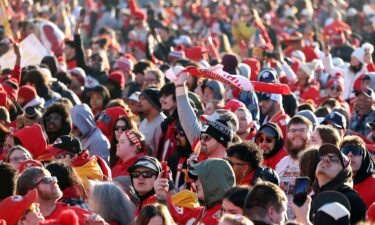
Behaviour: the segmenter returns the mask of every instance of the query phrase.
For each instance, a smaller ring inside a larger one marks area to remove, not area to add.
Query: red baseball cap
[[[26,210],[30,208],[31,206],[36,200],[38,196],[37,191],[38,190],[34,189],[30,191],[24,196],[18,196],[20,195],[11,196],[7,198],[0,203],[0,219],[2,219],[6,221],[7,225],[16,225],[20,218],[22,217]]]

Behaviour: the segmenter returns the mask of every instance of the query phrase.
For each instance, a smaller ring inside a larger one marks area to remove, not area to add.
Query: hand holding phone
[[[309,178],[307,177],[297,177],[295,184],[295,190],[293,198],[293,203],[298,206],[302,206],[305,202],[307,198],[309,186]]]

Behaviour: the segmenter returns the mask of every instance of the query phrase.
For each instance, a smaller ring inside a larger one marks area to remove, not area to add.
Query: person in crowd
[[[254,139],[256,132],[256,122],[253,120],[251,112],[246,108],[244,107],[238,107],[234,112],[236,115],[239,122],[239,128],[236,133],[242,140],[250,140]]]
[[[320,160],[319,156],[318,147],[321,147],[319,146],[314,146],[310,147],[305,151],[301,154],[300,159],[299,168],[300,166],[300,176],[304,176],[309,178],[310,189],[312,189],[312,186],[316,178],[315,177],[315,172],[318,164]]]
[[[253,224],[250,220],[243,216],[239,214],[240,215],[224,215],[221,219],[219,225],[253,225]]]
[[[160,138],[157,154],[157,158],[161,161],[168,161],[171,154],[172,154],[176,151],[177,143],[176,145],[175,127],[179,124],[177,107],[175,89],[175,85],[172,83],[168,83],[162,87],[160,91],[160,99],[161,109],[167,117],[160,125],[161,127],[161,140]]]
[[[76,213],[79,218],[81,224],[83,224],[86,217],[91,214],[90,212],[80,208],[72,206],[68,206],[67,204],[57,201],[62,197],[62,193],[57,183],[56,177],[52,177],[49,171],[43,168],[34,167],[24,171],[19,177],[17,181],[17,194],[24,196],[29,191],[35,188],[37,189],[38,195],[35,202],[39,204],[40,211],[45,219],[58,219],[63,210],[68,209],[72,209]]]
[[[260,107],[261,111],[264,116],[263,123],[264,124],[268,122],[273,122],[277,124],[280,128],[284,137],[286,137],[287,129],[287,125],[290,119],[289,115],[286,114],[283,108],[282,102],[282,95],[280,94],[275,94],[265,93],[261,95],[260,95],[259,99],[260,103]]]
[[[120,159],[112,169],[112,177],[114,178],[118,176],[129,176],[128,170],[134,163],[137,159],[146,155],[149,153],[148,147],[145,142],[145,139],[143,135],[137,131],[131,130],[127,130],[119,137],[119,141],[117,147],[116,156]]]
[[[319,149],[319,153],[320,161],[317,166],[315,174],[316,176],[316,185],[313,184],[315,196],[326,191],[336,191],[342,193],[349,201],[351,210],[350,211],[350,220],[351,224],[355,224],[359,221],[365,219],[367,207],[363,200],[362,200],[360,196],[352,187],[353,180],[352,177],[352,170],[350,166],[350,160],[343,154],[342,154],[337,146],[330,144],[323,144]]]
[[[362,135],[367,136],[370,132],[370,130],[366,123],[372,122],[375,118],[375,111],[374,106],[375,94],[372,88],[365,88],[361,90],[356,92],[356,95],[354,105],[354,111],[349,128],[354,131],[357,132]]]
[[[158,69],[148,69],[150,70],[146,70],[145,73],[143,83],[143,89],[150,88],[152,87],[157,89],[160,90],[164,85],[165,84],[164,79],[164,75],[162,71]]]
[[[244,143],[235,144],[231,145],[227,150],[227,160],[232,167],[235,174],[237,184],[246,185],[253,185],[259,180],[269,181],[279,185],[279,180],[278,176],[275,171],[268,167],[262,166],[263,162],[263,155],[261,151],[255,143],[249,142],[242,142]]]
[[[347,121],[345,117],[345,116],[338,112],[334,111],[333,111],[327,115],[321,123],[323,125],[329,125],[335,129],[339,134],[340,139],[342,139],[344,136],[347,130],[346,131],[347,125]]]
[[[286,217],[287,206],[288,200],[285,194],[282,189],[276,185],[272,183],[268,182],[262,182],[254,186],[249,193],[246,198],[244,206],[244,211],[243,215],[250,219],[255,225],[268,224],[276,224],[280,225],[285,223]]]
[[[114,167],[119,159],[117,155],[116,156],[117,149],[117,145],[119,141],[120,136],[127,130],[131,130],[135,129],[135,127],[132,122],[130,118],[127,116],[119,116],[121,117],[117,118],[114,124],[112,132],[112,137],[110,151],[110,156],[109,165],[112,169]]]
[[[81,105],[76,105],[72,108],[70,112],[72,120],[73,125],[72,134],[77,137],[82,144],[82,147],[87,150],[88,150],[91,155],[98,155],[106,161],[108,162],[109,151],[110,145],[108,140],[103,134],[100,129],[96,127],[94,116],[90,108],[85,104],[79,104]]]
[[[72,128],[72,124],[71,119],[68,108],[63,104],[62,103],[58,103],[56,102],[47,107],[42,117],[43,125],[43,126],[48,138],[48,143],[54,143],[55,140],[59,137],[63,135],[69,135],[71,132]]]
[[[88,150],[84,150],[80,142],[76,137],[67,135],[63,135],[58,138],[49,150],[49,154],[53,155],[54,161],[60,162],[72,167],[75,172],[79,177],[86,191],[89,189],[89,180],[94,180],[105,181],[111,179],[111,173],[109,168],[104,160],[100,156],[96,155],[90,155]]]
[[[139,99],[141,110],[143,113],[144,118],[141,122],[139,126],[139,131],[144,134],[146,139],[146,143],[151,147],[153,156],[156,156],[157,151],[159,142],[159,138],[161,134],[161,128],[160,126],[162,122],[166,117],[161,111],[161,105],[159,99],[160,93],[158,89],[152,88],[144,89],[139,97]]]
[[[165,205],[159,204],[151,204],[153,205],[148,205],[146,206],[141,210],[139,215],[135,221],[134,225],[151,225],[155,224],[164,225],[174,225],[176,224],[173,219],[168,209]]]
[[[250,187],[245,185],[243,186],[237,186],[230,189],[224,193],[222,204],[222,208],[221,213],[223,215],[229,214],[238,215],[242,215],[243,213],[243,208],[246,197],[250,191]]]
[[[55,162],[47,165],[46,168],[51,174],[53,176],[57,178],[58,185],[63,194],[63,195],[59,201],[67,204],[71,206],[74,206],[90,211],[89,206],[85,202],[87,199],[87,194],[81,182],[70,165],[67,165],[63,163]]]
[[[225,93],[225,89],[222,83],[215,80],[206,80],[206,83],[202,86],[203,94],[203,103],[206,104],[211,100],[215,100],[214,99],[218,100],[222,102],[224,99]]]
[[[113,136],[112,135],[116,120],[120,117],[127,117],[129,116],[125,109],[121,106],[116,106],[116,102],[112,101],[113,105],[107,106],[107,108],[102,111],[99,115],[96,121],[97,126],[107,138],[110,142],[111,144]]]
[[[343,140],[340,143],[340,151],[350,159],[350,163],[352,170],[353,174],[354,190],[358,192],[361,197],[368,207],[375,201],[375,195],[373,192],[369,192],[367,188],[375,186],[375,165],[367,149],[364,140],[357,136],[345,136]]]
[[[105,86],[101,85],[98,85],[98,86],[91,88],[87,93],[88,98],[89,96],[89,100],[88,100],[90,108],[93,114],[96,119],[99,117],[100,112],[102,112],[105,108],[105,107],[110,100],[111,98],[110,94],[108,90]]]
[[[38,193],[36,189],[32,189],[24,196],[11,196],[3,200],[0,204],[0,221],[4,221],[6,222],[1,224],[5,224],[13,225],[20,224],[27,224],[36,225],[40,223],[38,222],[44,221],[44,218],[40,211],[39,206],[36,202],[38,197]]]
[[[123,73],[119,71],[114,71],[116,72],[113,72],[108,75],[108,79],[106,85],[106,87],[108,90],[112,99],[122,98],[122,92],[125,86],[125,78]]]
[[[323,144],[328,143],[338,146],[339,143],[341,138],[340,137],[336,129],[335,130],[332,126],[324,125],[318,125],[311,134],[310,143],[309,141],[309,146],[313,146],[314,145],[319,147]]]
[[[19,145],[15,145],[17,146],[14,146],[10,149],[8,157],[5,160],[5,162],[9,163],[14,169],[18,170],[22,162],[24,162],[30,159],[32,159],[32,155],[31,154],[28,150],[23,147]]]
[[[2,162],[1,164],[0,162],[0,181],[2,184],[0,187],[0,202],[8,197],[13,195],[15,194],[16,186],[16,176],[17,170],[15,170],[12,166],[7,163]]]
[[[133,206],[128,197],[124,196],[126,195],[116,184],[108,182],[101,183],[96,183],[91,187],[90,194],[88,199],[88,203],[93,212],[101,216],[109,224],[130,225],[133,223],[134,217],[134,210]]]
[[[255,138],[255,142],[256,142],[259,148],[263,153],[263,165],[275,169],[276,166],[280,161],[283,158],[288,154],[284,146],[284,139],[281,131],[277,124],[270,122],[261,126],[256,134]]]

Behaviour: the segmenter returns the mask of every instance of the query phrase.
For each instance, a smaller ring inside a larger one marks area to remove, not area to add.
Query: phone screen
[[[309,178],[307,177],[299,177],[296,179],[295,188],[295,193],[293,198],[293,202],[298,206],[302,206],[306,200],[308,192],[309,182]]]

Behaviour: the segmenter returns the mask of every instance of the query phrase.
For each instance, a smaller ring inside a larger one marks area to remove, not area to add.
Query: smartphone
[[[293,198],[293,203],[297,205],[298,206],[302,206],[306,200],[308,194],[309,184],[309,178],[307,177],[297,177],[296,179],[295,186],[295,190]]]
[[[161,163],[162,169],[163,172],[161,173],[163,173],[161,177],[164,178],[168,178],[168,166],[166,161],[162,161]]]

